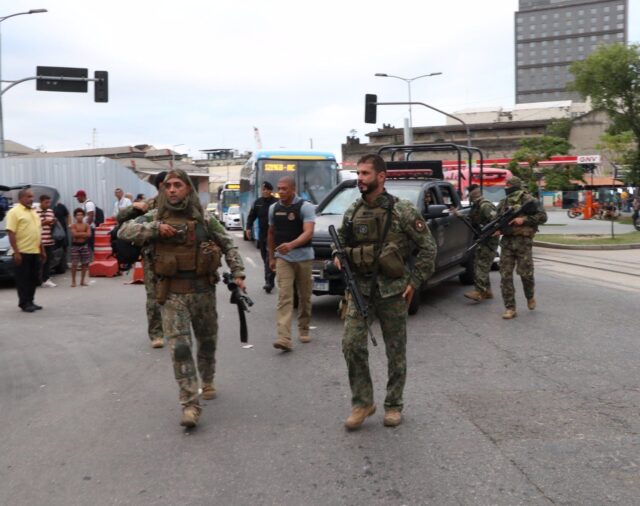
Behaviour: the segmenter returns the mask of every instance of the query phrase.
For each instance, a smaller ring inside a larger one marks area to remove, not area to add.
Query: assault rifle
[[[237,306],[240,323],[240,339],[242,343],[248,343],[248,333],[245,312],[249,312],[249,307],[253,306],[253,301],[246,295],[242,293],[242,292],[235,282],[231,273],[225,272],[223,275],[223,281],[231,293],[230,299],[230,303],[238,305]]]
[[[536,200],[531,200],[519,207],[509,207],[502,213],[481,228],[474,242],[466,251],[471,251],[494,235],[495,232],[507,229],[510,222],[517,217],[523,215],[533,215],[538,209],[538,204]]]
[[[347,289],[351,295],[353,303],[358,313],[363,319],[371,339],[373,345],[377,347],[377,342],[372,332],[369,321],[368,307],[358,287],[351,268],[348,257],[341,243],[335,228],[332,224],[328,228],[330,235],[336,249],[336,253],[341,265],[341,273]]]

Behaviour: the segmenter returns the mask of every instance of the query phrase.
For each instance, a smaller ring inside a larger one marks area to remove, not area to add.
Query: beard
[[[378,189],[379,185],[376,179],[370,183],[366,184],[362,183],[358,183],[358,186],[360,191],[362,195],[366,195],[369,194]]]

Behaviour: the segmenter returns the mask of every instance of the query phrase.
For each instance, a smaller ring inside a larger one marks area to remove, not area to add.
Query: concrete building
[[[250,152],[241,153],[237,150],[222,148],[202,150],[200,151],[205,154],[206,159],[196,160],[193,162],[199,167],[204,168],[208,171],[209,177],[209,190],[213,197],[217,197],[218,190],[226,181],[239,181],[241,168],[251,156]]]
[[[556,119],[571,119],[569,141],[573,147],[570,154],[579,155],[600,155],[600,163],[596,171],[597,175],[612,174],[611,164],[605,153],[596,148],[600,142],[600,137],[606,130],[610,123],[605,113],[585,110],[585,104],[567,101],[555,103],[519,105],[512,108],[488,108],[460,111],[453,113],[469,125],[472,145],[481,149],[486,159],[509,158],[520,148],[520,142],[529,137],[545,135],[547,127]],[[403,129],[386,125],[376,131],[368,133],[369,143],[363,144],[356,137],[348,137],[346,143],[342,145],[342,158],[344,167],[348,168],[363,155],[376,152],[381,146],[404,143]],[[414,144],[443,142],[467,145],[467,130],[458,122],[444,125],[413,128]],[[454,159],[453,154],[446,153],[421,156],[435,159]]]
[[[601,44],[614,43],[627,43],[628,29],[628,0],[519,0],[519,10],[515,14],[515,36],[516,104],[525,103],[564,100],[568,99],[579,100],[580,95],[566,90],[566,85],[574,79],[569,70],[571,63],[584,59]]]

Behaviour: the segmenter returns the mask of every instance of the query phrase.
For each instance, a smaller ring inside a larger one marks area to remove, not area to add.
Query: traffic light
[[[108,102],[108,71],[95,71],[94,74],[95,81],[94,82],[94,101],[103,103]]]
[[[365,123],[370,123],[375,124],[377,117],[377,95],[371,94],[365,94]]]

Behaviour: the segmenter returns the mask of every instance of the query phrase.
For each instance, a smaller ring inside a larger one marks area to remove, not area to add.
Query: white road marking
[[[248,264],[249,263],[252,267],[256,267],[256,263],[251,257],[247,256],[244,257]]]

